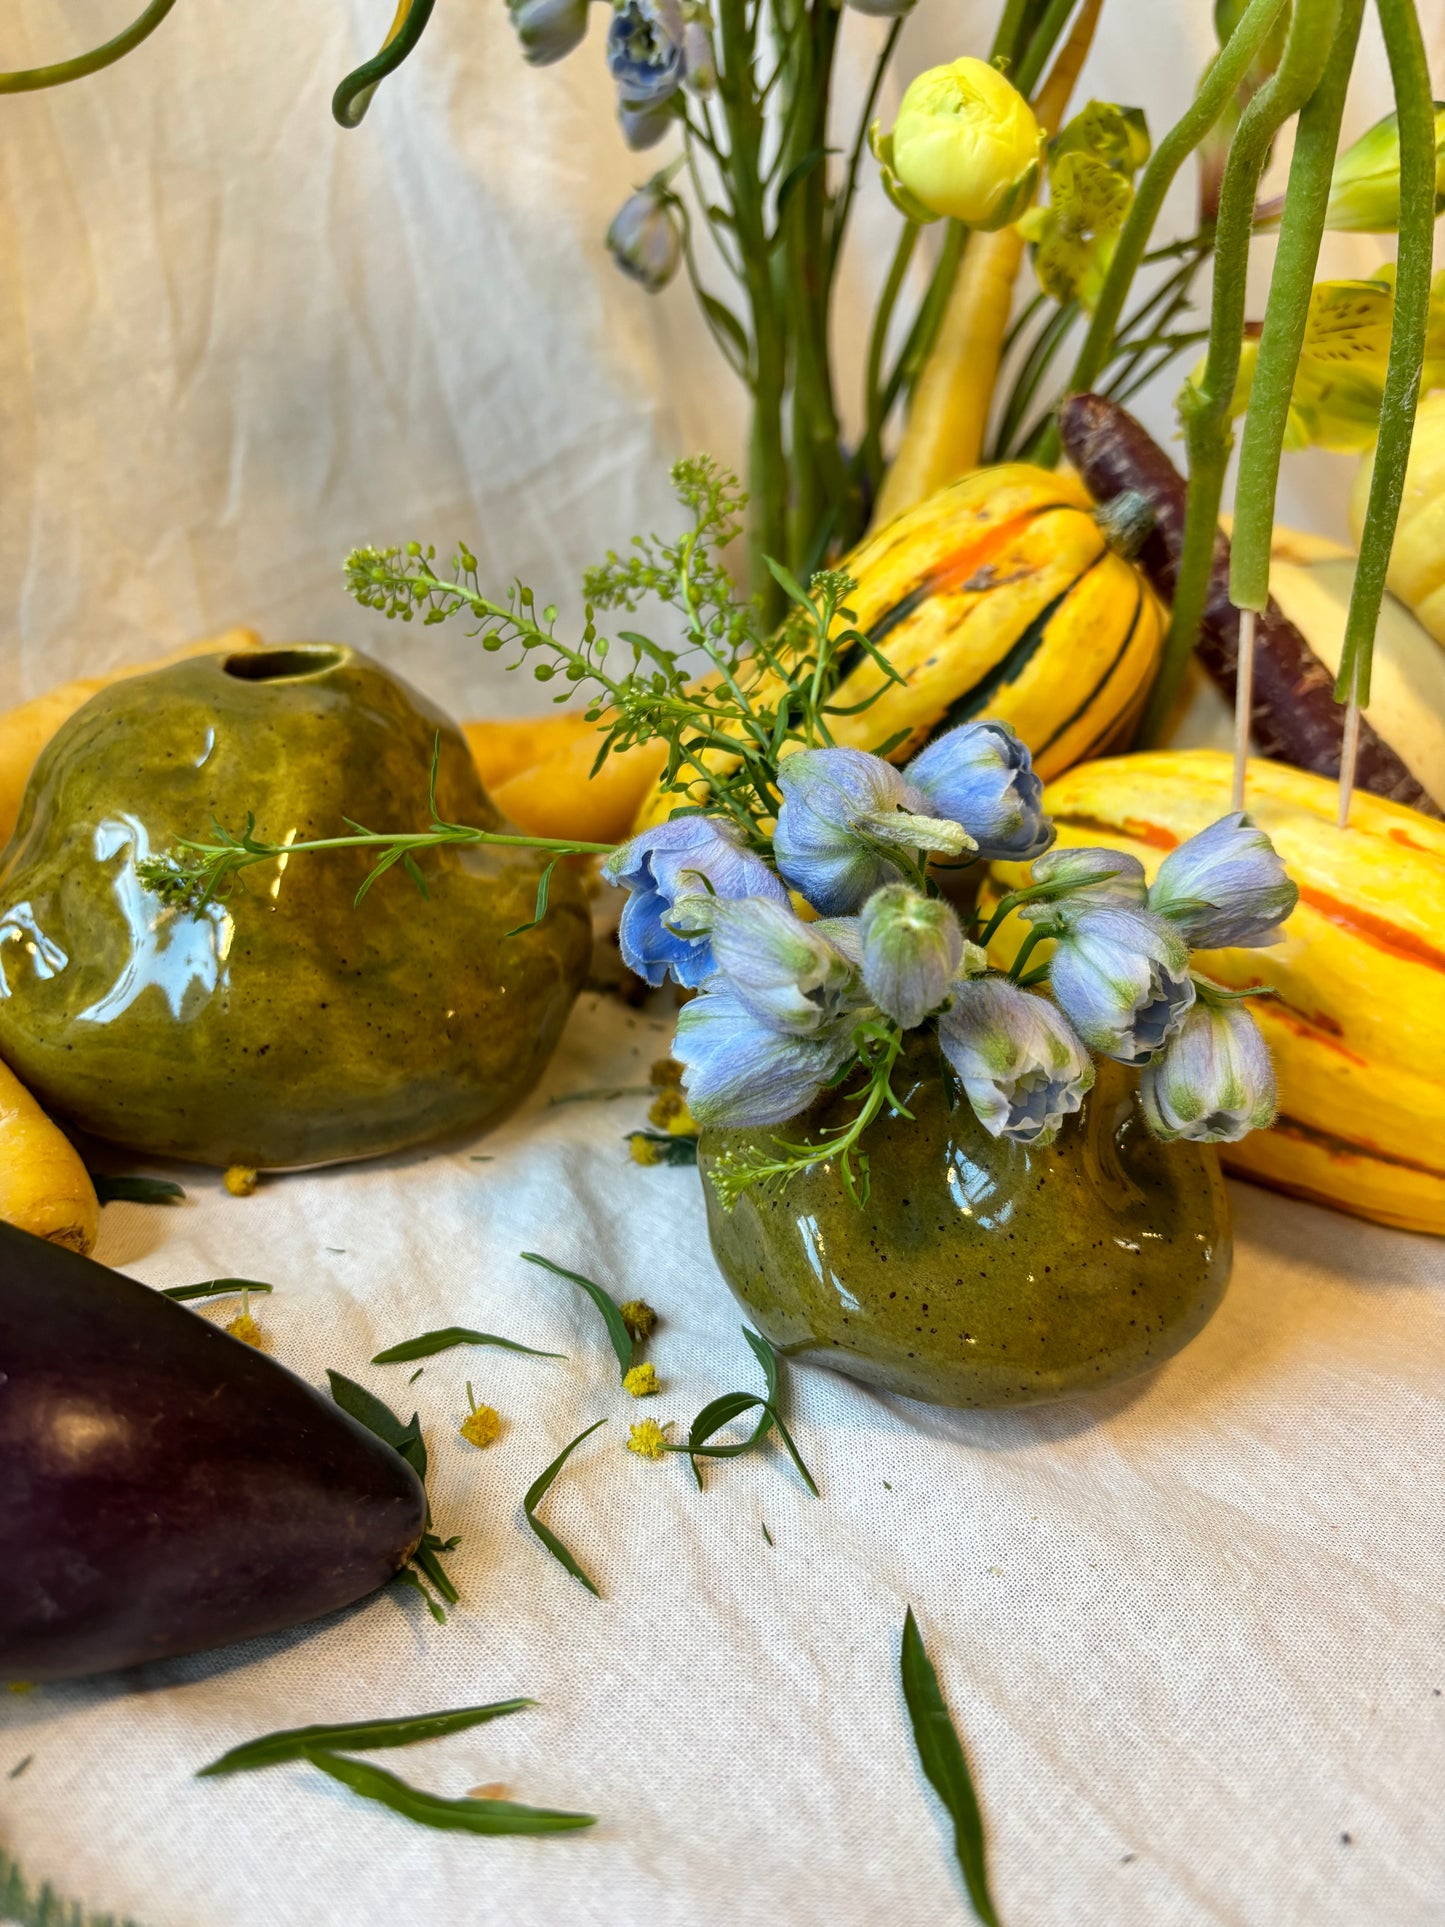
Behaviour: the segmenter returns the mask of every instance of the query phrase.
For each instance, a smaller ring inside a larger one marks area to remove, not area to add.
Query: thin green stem
[[[1343,0],[1334,44],[1321,81],[1300,112],[1264,321],[1241,441],[1231,545],[1230,597],[1236,606],[1260,612],[1267,606],[1274,516],[1281,453],[1299,357],[1304,337],[1347,90],[1364,10],[1364,0]]]
[[[1168,191],[1182,163],[1216,124],[1233,97],[1288,0],[1253,0],[1204,78],[1194,102],[1160,142],[1143,171],[1069,383],[1072,392],[1092,389],[1110,358],[1120,315]]]
[[[1199,382],[1187,388],[1180,406],[1189,458],[1189,478],[1185,525],[1168,636],[1141,728],[1144,742],[1155,741],[1167,720],[1187,669],[1209,592],[1220,502],[1232,441],[1230,410],[1240,363],[1249,250],[1259,178],[1276,133],[1316,90],[1333,46],[1342,0],[1297,0],[1279,68],[1244,110],[1230,146],[1221,189],[1216,238],[1209,350]]]
[[[855,137],[846,168],[842,188],[834,203],[829,223],[828,244],[830,281],[836,274],[855,193],[862,154],[883,78],[892,59],[905,19],[901,16],[891,24],[876,61],[860,115]]]
[[[1027,98],[1032,95],[1057,42],[1079,0],[1049,0],[1049,4],[1010,77],[1014,86]]]
[[[921,232],[918,222],[905,221],[875,312],[868,347],[865,382],[866,429],[861,452],[868,494],[875,498],[883,476],[882,436],[885,414],[882,403],[882,364],[893,314]]]
[[[118,35],[83,54],[65,61],[31,69],[0,73],[0,94],[42,90],[72,82],[99,71],[119,60],[138,46],[156,30],[176,4],[176,0],[152,0],[141,15]]]
[[[1376,450],[1335,695],[1363,707],[1369,702],[1373,645],[1404,485],[1419,393],[1429,308],[1434,218],[1435,143],[1434,114],[1427,60],[1418,17],[1412,0],[1376,0],[1396,97],[1400,136],[1400,210],[1395,305]]]

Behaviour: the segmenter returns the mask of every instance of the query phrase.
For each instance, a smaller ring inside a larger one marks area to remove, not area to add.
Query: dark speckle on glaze
[[[511,939],[505,933],[532,920],[544,855],[525,849],[443,850],[421,857],[430,901],[395,867],[356,908],[353,898],[372,861],[358,850],[252,867],[228,899],[197,914],[164,908],[139,885],[133,860],[221,824],[238,833],[254,810],[258,837],[278,842],[346,834],[345,816],[382,830],[425,826],[433,739],[441,732],[438,811],[449,820],[502,828],[457,727],[377,663],[347,648],[297,644],[287,649],[199,658],[113,685],[93,698],[57,733],[33,772],[13,839],[0,864],[0,1055],[48,1107],[88,1130],[141,1151],[220,1165],[298,1166],[391,1152],[448,1130],[493,1123],[520,1099],[545,1064],[582,980],[590,950],[590,926],[579,882],[563,865],[554,871],[544,926]]]
[[[834,1164],[824,1160],[799,1176],[780,1197],[747,1193],[729,1214],[705,1177],[719,1153],[757,1139],[757,1133],[706,1131],[699,1146],[712,1245],[725,1277],[764,1335],[790,1357],[804,1357],[904,1396],[961,1409],[1039,1403],[1113,1385],[1169,1358],[1200,1330],[1222,1299],[1233,1259],[1227,1198],[1213,1147],[1158,1143],[1144,1128],[1135,1074],[1105,1061],[1083,1110],[1048,1148],[1032,1150],[988,1137],[962,1097],[951,1107],[935,1051],[919,1045],[899,1089],[913,1118],[884,1117],[865,1134],[872,1194],[861,1211],[847,1195]],[[833,1094],[800,1121],[810,1134],[847,1118],[846,1102]],[[801,1127],[793,1123],[781,1134],[796,1141]]]

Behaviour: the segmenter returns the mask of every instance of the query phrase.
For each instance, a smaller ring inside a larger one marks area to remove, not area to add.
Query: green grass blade
[[[374,1364],[405,1362],[429,1356],[460,1345],[480,1345],[500,1347],[514,1352],[543,1358],[562,1359],[568,1355],[538,1350],[507,1338],[459,1326],[452,1326],[425,1333],[378,1353],[370,1360]]]
[[[954,1827],[956,1855],[976,1917],[988,1927],[998,1927],[998,1917],[988,1888],[982,1818],[967,1762],[910,1606],[907,1612],[900,1650],[900,1675],[916,1748],[923,1770],[949,1813]]]
[[[252,1292],[260,1294],[271,1294],[274,1288],[271,1284],[253,1280],[234,1278],[220,1278],[191,1285],[162,1288],[161,1294],[178,1301],[185,1301]]]
[[[186,1194],[182,1186],[174,1181],[135,1175],[115,1175],[89,1172],[99,1205],[124,1201],[145,1204],[168,1204],[184,1199]]]
[[[561,1266],[536,1252],[522,1252],[521,1257],[580,1287],[592,1301],[603,1319],[620,1366],[620,1376],[624,1376],[633,1364],[633,1341],[622,1318],[619,1306],[603,1288],[584,1276]]]
[[[315,1767],[367,1799],[382,1805],[425,1827],[487,1835],[542,1835],[581,1829],[596,1824],[596,1816],[530,1807],[507,1801],[465,1797],[453,1800],[417,1789],[385,1770],[362,1761],[345,1758],[319,1748],[309,1750],[305,1756]]]
[[[558,1562],[596,1597],[601,1598],[600,1591],[560,1539],[535,1516],[536,1507],[546,1495],[561,1469],[575,1448],[607,1421],[604,1416],[573,1439],[532,1484],[524,1497],[524,1511],[531,1529]]]
[[[47,1881],[37,1891],[30,1888],[18,1863],[0,1845],[0,1920],[16,1927],[139,1927],[129,1916],[123,1919],[112,1914],[93,1914],[78,1902],[62,1899]]]
[[[729,1458],[751,1449],[762,1435],[764,1428],[760,1425],[749,1439],[738,1444],[726,1446],[710,1446],[705,1442],[725,1425],[749,1410],[760,1409],[770,1418],[801,1477],[814,1497],[819,1495],[818,1488],[780,1414],[772,1402],[758,1395],[731,1393],[722,1395],[705,1406],[694,1421],[686,1445],[668,1448],[687,1452],[693,1457]]]
[[[418,1715],[334,1724],[317,1724],[277,1731],[235,1747],[198,1771],[196,1777],[216,1777],[253,1770],[304,1757],[313,1748],[359,1751],[405,1746],[444,1736],[538,1704],[531,1698],[517,1698],[493,1703]]]

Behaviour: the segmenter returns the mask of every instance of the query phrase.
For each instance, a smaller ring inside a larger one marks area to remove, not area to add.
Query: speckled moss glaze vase
[[[1082,1112],[1045,1149],[1029,1149],[988,1137],[963,1098],[951,1105],[937,1059],[920,1048],[898,1088],[913,1116],[880,1119],[865,1136],[872,1190],[861,1210],[847,1195],[834,1165],[825,1161],[799,1176],[780,1198],[747,1193],[729,1214],[706,1176],[719,1154],[758,1137],[750,1132],[705,1132],[699,1147],[712,1245],[724,1275],[760,1331],[789,1357],[809,1359],[906,1397],[963,1409],[1053,1401],[1118,1383],[1169,1358],[1201,1329],[1223,1297],[1231,1265],[1230,1218],[1217,1157],[1211,1146],[1158,1143],[1145,1130],[1133,1074],[1104,1062]],[[781,1133],[793,1140],[845,1119],[847,1108],[833,1095]]]
[[[104,689],[63,726],[36,766],[11,845],[0,860],[0,1055],[47,1106],[85,1129],[142,1151],[220,1165],[301,1166],[394,1151],[453,1128],[486,1126],[518,1102],[546,1061],[581,983],[591,949],[589,920],[578,880],[559,865],[543,925],[516,937],[505,934],[533,919],[543,855],[524,849],[445,850],[422,857],[429,901],[395,868],[355,907],[368,857],[351,851],[255,866],[229,898],[197,913],[165,908],[139,884],[133,863],[217,822],[238,832],[254,810],[258,835],[273,843],[345,833],[344,816],[382,829],[423,825],[434,737],[442,733],[437,805],[446,819],[502,828],[458,729],[380,665],[342,646],[302,646],[193,659]]]

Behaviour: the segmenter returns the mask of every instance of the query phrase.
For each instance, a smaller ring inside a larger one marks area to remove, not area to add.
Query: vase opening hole
[[[347,652],[341,648],[327,645],[305,645],[284,648],[255,650],[228,656],[222,664],[223,672],[235,678],[255,682],[287,681],[317,676],[338,667],[344,662]]]

